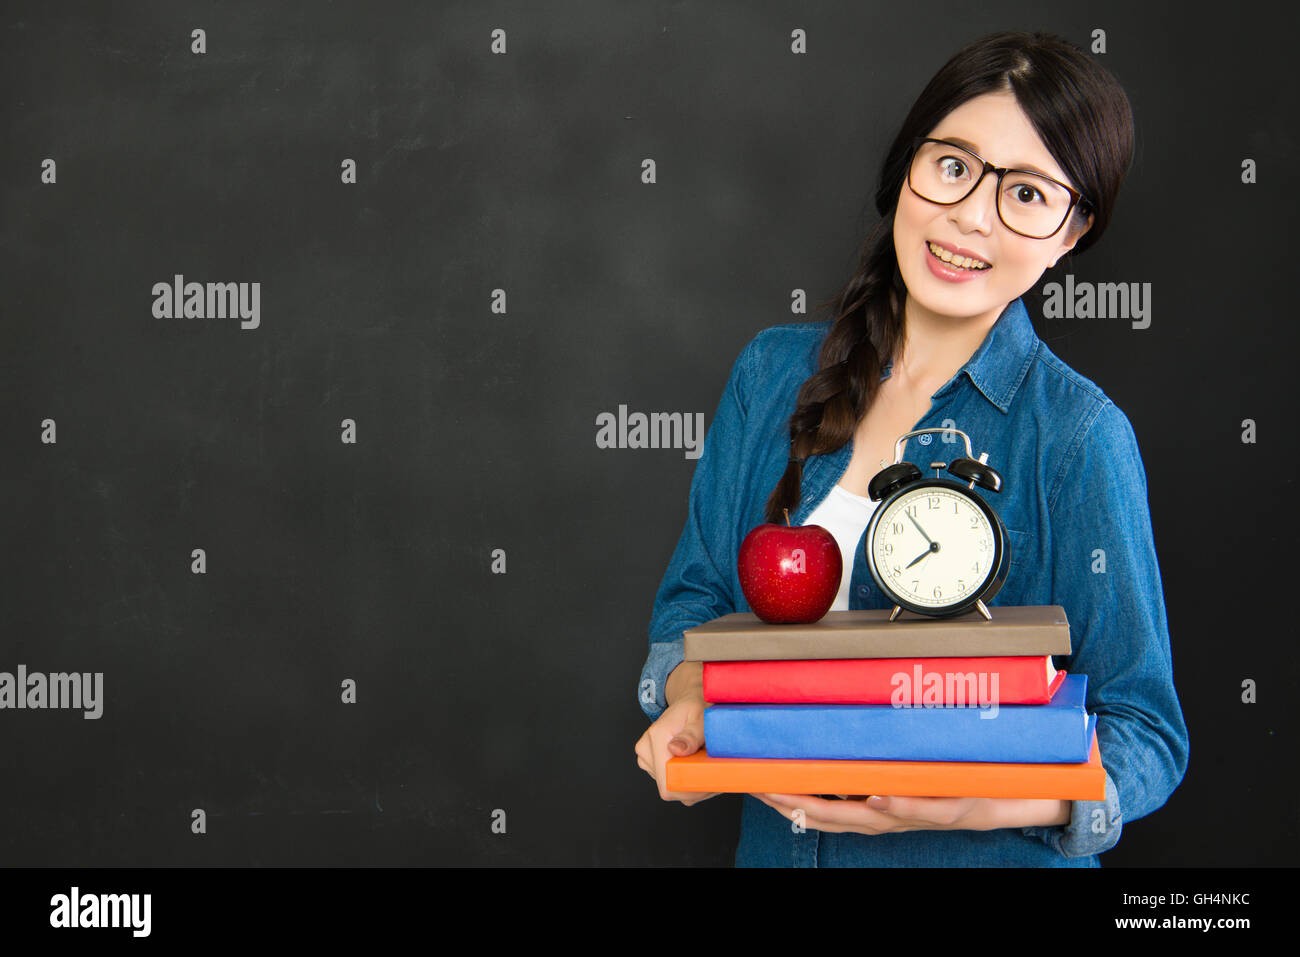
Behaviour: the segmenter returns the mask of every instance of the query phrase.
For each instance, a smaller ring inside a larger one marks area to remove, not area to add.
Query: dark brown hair
[[[909,112],[883,161],[874,202],[881,219],[862,244],[857,270],[837,296],[818,305],[818,310],[836,305],[838,312],[819,353],[819,370],[802,383],[790,425],[792,460],[766,503],[765,521],[783,523],[782,509],[794,511],[799,501],[803,462],[809,455],[831,453],[849,441],[876,394],[885,363],[894,355],[903,337],[906,292],[893,243],[893,223],[914,137],[930,135],[947,114],[966,101],[987,93],[1011,90],[1041,139],[1074,186],[1091,201],[1077,205],[1066,228],[1071,233],[1083,228],[1090,212],[1095,220],[1072,250],[1079,254],[1096,243],[1107,227],[1121,184],[1133,161],[1134,127],[1130,103],[1118,82],[1107,70],[1061,36],[1046,33],[1002,32],[982,37],[959,50],[928,83]]]

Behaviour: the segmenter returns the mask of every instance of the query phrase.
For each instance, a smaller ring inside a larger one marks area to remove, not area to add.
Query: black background
[[[1089,50],[1094,28],[1107,31],[1103,62],[1127,89],[1137,118],[1138,155],[1103,243],[1053,269],[1024,297],[1041,338],[1130,416],[1145,461],[1179,691],[1192,741],[1189,771],[1165,807],[1126,826],[1103,865],[1282,864],[1295,860],[1295,360],[1294,15],[1256,5],[1203,20],[1179,4],[525,3],[8,3],[0,7],[0,282],[0,412],[1,670],[104,672],[104,717],[90,722],[75,711],[0,711],[0,860],[9,865],[290,864],[730,864],[738,831],[740,797],[726,795],[689,808],[662,802],[632,752],[647,723],[635,699],[652,599],[681,529],[694,462],[678,450],[597,449],[595,416],[619,409],[713,413],[732,362],[752,335],[791,316],[790,290],[829,297],[850,273],[883,153],[924,82],[966,41],[998,29],[1050,30]],[[236,320],[154,319],[152,285],[179,273],[194,282],[261,282],[261,328],[243,331]],[[1070,271],[1078,282],[1152,283],[1152,322],[1042,319],[1042,287]],[[808,54],[789,52],[794,28],[808,31]],[[190,573],[192,548],[207,550],[207,574]],[[658,183],[639,182],[644,157],[657,160]],[[356,419],[358,443],[339,442],[342,419]],[[357,185],[339,182],[344,158],[357,160]],[[358,682],[358,703],[339,703],[344,678]],[[44,158],[57,160],[58,184],[40,183]],[[1258,184],[1241,183],[1242,159],[1258,162]],[[507,31],[507,54],[489,53],[493,29]],[[494,288],[507,290],[507,314],[489,311]],[[1258,704],[1240,702],[1245,678],[1258,681]],[[207,31],[207,53],[190,53],[192,29]],[[506,550],[507,574],[491,574],[492,549]],[[57,421],[57,445],[39,441],[45,418]],[[207,834],[190,833],[194,808],[206,810]],[[1258,443],[1242,444],[1243,419],[1257,422]],[[506,811],[507,833],[492,833],[493,809]]]

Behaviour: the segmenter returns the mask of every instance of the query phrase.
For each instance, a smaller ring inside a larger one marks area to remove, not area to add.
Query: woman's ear
[[[1071,248],[1084,234],[1090,230],[1094,222],[1095,214],[1090,212],[1083,226],[1079,229],[1077,234],[1071,244]]]
[[[1095,214],[1089,212],[1088,217],[1083,226],[1076,229],[1072,228],[1067,231],[1067,239],[1063,248],[1056,258],[1052,261],[1051,266],[1054,267],[1062,256],[1067,254],[1072,250],[1079,240],[1092,226],[1095,218]]]

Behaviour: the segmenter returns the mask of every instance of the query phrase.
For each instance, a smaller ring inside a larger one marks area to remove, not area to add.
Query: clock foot
[[[900,613],[902,609],[897,603],[893,608],[893,609],[889,618],[889,621],[893,622]]]
[[[988,609],[985,605],[982,600],[977,600],[976,605],[977,605],[977,609],[985,619],[991,621],[992,617]]]

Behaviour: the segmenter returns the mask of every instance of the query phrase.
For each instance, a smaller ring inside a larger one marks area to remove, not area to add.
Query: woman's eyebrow
[[[942,139],[969,150],[980,156],[980,152],[977,146],[971,142],[955,136],[944,136],[935,138]],[[1038,173],[1053,179],[1057,178],[1049,173],[1031,164],[1025,163],[1015,163],[1011,167]]]

